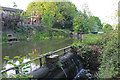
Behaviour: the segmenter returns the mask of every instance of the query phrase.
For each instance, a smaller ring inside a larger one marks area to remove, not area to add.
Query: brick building
[[[16,26],[18,23],[22,24],[23,20],[21,16],[20,15],[21,12],[23,12],[23,10],[11,8],[7,7],[2,7],[1,5],[1,9],[3,10],[0,11],[2,20],[2,27],[3,29],[7,28],[11,28],[11,26]],[[13,25],[13,24],[14,24],[15,25]]]

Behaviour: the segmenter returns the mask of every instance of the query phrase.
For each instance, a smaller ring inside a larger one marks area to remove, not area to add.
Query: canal
[[[67,38],[61,38],[59,39],[51,39],[43,40],[27,41],[22,41],[18,43],[12,44],[2,44],[2,58],[6,57],[4,56],[9,56],[10,60],[11,59],[16,56],[28,56],[22,61],[24,62],[29,61],[29,60],[37,57],[42,54],[52,51],[54,51],[61,48],[71,45],[73,43],[73,39]],[[3,59],[2,61],[3,63],[3,69],[7,69],[14,66],[11,66],[13,65],[7,64],[7,61]],[[38,62],[35,62],[31,64],[32,68],[32,71],[38,67],[39,67],[39,66]],[[8,70],[8,75],[12,73],[16,73],[15,72],[10,70],[9,72]],[[20,63],[16,60],[13,60],[14,63],[18,64]]]

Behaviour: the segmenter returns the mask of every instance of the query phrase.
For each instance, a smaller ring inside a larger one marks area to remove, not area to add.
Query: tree
[[[88,32],[89,29],[88,24],[88,17],[85,11],[84,12],[83,14],[81,11],[79,11],[73,21],[74,31],[77,32],[81,32],[79,33],[84,32]]]
[[[103,27],[103,26],[100,19],[98,18],[100,17],[95,17],[95,21],[97,22],[97,26],[100,26],[98,28],[99,30],[104,28]]]
[[[103,25],[101,23],[101,19],[100,21],[99,17],[94,16],[90,16],[89,21],[89,28],[91,32],[97,31],[101,31],[103,29]]]
[[[89,21],[88,19],[89,23],[89,28],[90,32],[93,32],[97,30],[97,23],[95,17],[96,16],[90,16]]]
[[[84,9],[84,12],[79,11],[77,15],[76,16],[73,21],[74,29],[75,32],[81,32],[79,33],[84,32],[93,32],[98,30],[96,29],[102,29],[102,26],[101,21],[98,17],[94,16],[90,16]]]
[[[53,23],[53,25],[57,23],[58,23],[63,26],[60,27],[63,28],[63,27],[66,28],[70,28],[73,29],[71,28],[73,23],[72,22],[73,19],[75,14],[77,11],[76,7],[75,6],[75,5],[70,2],[33,2],[29,4],[27,8],[27,12],[30,16],[34,15],[38,15],[39,17],[44,18],[45,14],[43,13],[48,12],[49,12],[51,16],[55,17],[54,18]],[[72,25],[70,26],[68,27],[68,25]],[[56,25],[55,27],[57,27]]]
[[[52,29],[53,24],[53,20],[54,18],[50,13],[49,11],[45,11],[44,14],[43,16],[42,14],[42,20],[41,20],[43,24],[45,27],[50,29],[51,27]]]
[[[113,30],[112,26],[109,24],[105,24],[107,25],[104,25],[103,29],[104,31],[105,32]]]
[[[74,31],[77,32],[93,32],[98,30],[102,30],[102,26],[101,21],[99,18],[100,17],[92,16],[90,11],[87,5],[88,4],[85,4],[81,7],[83,7],[83,12],[81,11],[78,12],[76,16],[77,17],[74,17],[73,23],[74,27]]]

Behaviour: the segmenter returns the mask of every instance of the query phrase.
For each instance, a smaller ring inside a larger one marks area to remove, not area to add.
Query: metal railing
[[[73,46],[68,46],[66,47],[65,47],[61,49],[54,51],[49,52],[45,54],[41,55],[35,59],[33,59],[27,62],[23,63],[24,64],[30,63],[30,62],[34,61],[39,60],[40,63],[40,67],[43,65],[42,60],[43,57],[45,57],[45,60],[47,60],[47,56],[48,56],[58,53],[58,52],[63,51],[63,54],[61,55],[63,55],[70,51],[71,50],[67,50],[67,49],[71,49],[72,47]],[[19,73],[19,69],[18,71],[19,67],[23,64],[19,64],[21,65],[18,65],[18,67],[13,67],[6,70],[1,71],[0,73],[2,73],[2,74],[10,70],[17,69],[15,71],[17,75]],[[59,56],[60,56],[60,55],[59,54]],[[47,62],[48,61],[46,61],[46,62]]]

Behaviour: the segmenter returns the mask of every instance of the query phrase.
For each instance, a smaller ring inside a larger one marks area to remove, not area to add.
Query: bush
[[[113,31],[109,34],[105,35],[107,37],[105,38],[107,41],[104,45],[104,50],[100,57],[100,59],[101,65],[100,65],[98,73],[96,75],[97,78],[112,78],[117,76],[118,74],[119,69],[118,68],[118,46],[119,48],[118,40],[118,36],[117,38],[118,34],[118,33]]]
[[[82,57],[85,61],[84,60],[85,64],[89,65],[87,67],[87,68],[91,68],[91,67],[95,68],[96,67],[92,67],[96,65],[95,63],[98,62],[98,71],[95,76],[95,77],[99,79],[102,78],[112,78],[116,77],[114,78],[120,77],[119,75],[120,75],[118,72],[120,71],[118,64],[119,64],[118,55],[118,51],[120,51],[119,46],[120,48],[120,44],[118,44],[118,31],[110,31],[112,32],[105,33],[101,35],[85,35],[83,36],[88,36],[88,38],[83,39],[83,42],[74,43],[75,46],[83,44],[82,45],[82,46],[80,54],[82,54]],[[91,50],[90,47],[91,45],[94,49]],[[91,61],[92,63],[95,62],[93,63],[95,64],[91,65]],[[89,66],[90,64],[91,66]],[[97,59],[94,59],[95,58]]]
[[[8,41],[8,37],[3,37],[2,35],[2,42],[7,42]]]
[[[107,32],[113,30],[112,26],[110,24],[106,24],[106,26],[105,24],[103,28],[104,32]]]
[[[27,57],[21,57],[20,59],[20,56],[15,56],[14,59],[16,59],[18,60],[21,65],[22,66],[19,66],[13,63],[13,60],[12,62],[13,58],[11,61],[11,59],[9,59],[9,56],[5,56],[5,58],[4,59],[8,61],[7,64],[9,64],[13,65],[13,66],[18,68],[19,69],[15,69],[13,70],[18,70],[19,72],[20,73],[13,75],[15,74],[13,74],[8,77],[6,73],[5,74],[4,76],[3,74],[3,78],[28,78],[33,77],[33,75],[29,75],[27,74],[28,70],[27,69],[31,68],[30,64],[33,62],[28,63],[24,64],[26,63],[23,63],[23,59]]]

